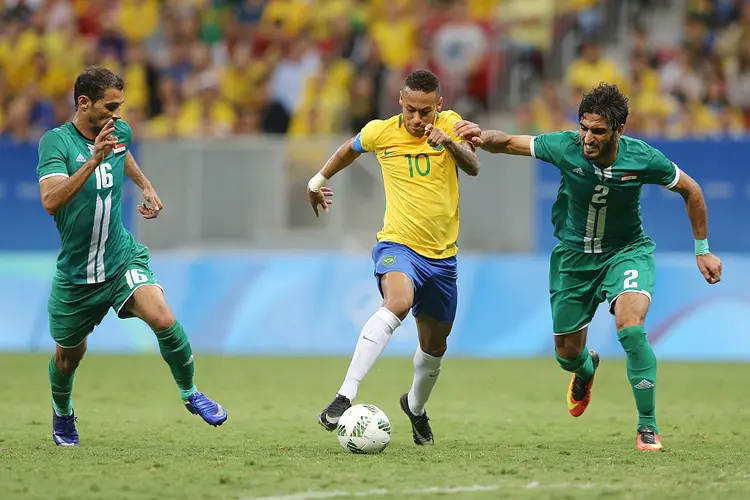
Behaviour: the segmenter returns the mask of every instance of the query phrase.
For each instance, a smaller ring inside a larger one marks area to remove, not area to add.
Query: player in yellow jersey
[[[428,70],[418,70],[407,76],[399,100],[403,113],[389,119],[370,121],[356,137],[344,143],[308,185],[308,197],[317,217],[320,209],[328,212],[332,191],[324,185],[326,181],[349,165],[363,152],[375,153],[382,168],[386,200],[384,223],[372,252],[377,283],[383,299],[382,307],[364,324],[344,381],[335,398],[320,414],[318,422],[330,431],[336,430],[341,415],[351,406],[357,394],[359,384],[383,351],[392,335],[411,310],[416,319],[419,342],[414,358],[414,379],[411,389],[400,397],[400,406],[411,422],[415,444],[432,446],[434,439],[424,407],[438,378],[457,306],[457,272],[456,261],[459,214],[458,168],[473,177],[479,173],[480,164],[471,141],[460,139],[452,130],[462,117],[452,111],[442,111],[443,99],[439,96],[439,79]]]

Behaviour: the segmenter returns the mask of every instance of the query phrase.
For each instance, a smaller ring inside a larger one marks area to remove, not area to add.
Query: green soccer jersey
[[[539,135],[532,140],[531,147],[532,156],[557,166],[562,174],[557,198],[552,208],[552,219],[555,235],[566,247],[587,253],[605,253],[622,247],[644,236],[640,207],[641,188],[643,184],[655,184],[670,188],[674,187],[679,180],[680,170],[658,150],[639,140],[624,136],[619,137],[617,158],[612,165],[605,167],[595,165],[583,156],[580,135],[576,130]]]
[[[122,120],[117,120],[113,134],[118,140],[116,146],[88,179],[80,192],[64,207],[55,214],[54,219],[61,238],[61,248],[57,261],[57,268],[64,278],[75,284],[86,284],[101,283],[112,277],[127,260],[135,242],[132,236],[122,224],[121,209],[125,160],[132,138],[130,126]],[[71,122],[61,126],[46,132],[41,138],[38,149],[39,159],[37,170],[39,181],[54,176],[70,177],[93,155],[94,142],[84,137]]]

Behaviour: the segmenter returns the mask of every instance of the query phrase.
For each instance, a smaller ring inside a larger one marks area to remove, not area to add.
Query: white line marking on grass
[[[313,500],[343,497],[353,497],[358,498],[391,495],[418,495],[441,494],[445,495],[468,492],[487,492],[499,490],[505,487],[511,489],[524,488],[522,484],[497,484],[493,485],[475,485],[451,487],[438,487],[414,488],[399,490],[375,489],[356,491],[333,490],[329,491],[310,491],[284,495],[259,497],[244,497],[239,500]],[[571,488],[584,489],[616,489],[624,487],[623,485],[586,483],[556,483],[544,484],[534,481],[524,485],[530,489],[567,489]]]

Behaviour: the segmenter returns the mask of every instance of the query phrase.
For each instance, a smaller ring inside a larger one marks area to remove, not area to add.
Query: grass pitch
[[[353,455],[340,448],[335,436],[317,425],[317,414],[332,399],[350,360],[342,358],[224,358],[199,356],[196,360],[197,387],[226,406],[230,419],[220,428],[210,427],[183,409],[166,365],[158,357],[88,355],[77,372],[73,394],[82,446],[74,449],[56,448],[52,440],[46,355],[2,355],[0,361],[4,384],[0,388],[0,499],[253,499],[261,497],[290,500],[321,498],[582,498],[746,498],[750,489],[750,408],[748,388],[750,364],[659,364],[658,414],[664,453],[635,452],[635,408],[622,361],[602,360],[590,408],[578,420],[569,416],[564,398],[569,377],[552,360],[447,360],[428,408],[437,442],[431,450],[413,445],[408,421],[398,408],[398,396],[409,388],[412,376],[411,359],[382,358],[363,384],[357,401],[379,405],[391,419],[394,434],[390,446],[378,456]]]

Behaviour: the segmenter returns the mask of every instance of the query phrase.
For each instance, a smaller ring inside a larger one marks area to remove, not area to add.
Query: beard
[[[584,143],[583,147],[583,154],[587,159],[592,160],[596,160],[600,158],[605,158],[610,156],[616,149],[617,139],[614,138],[609,141],[597,144],[595,150],[588,152]]]

